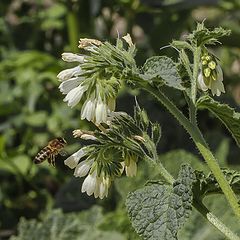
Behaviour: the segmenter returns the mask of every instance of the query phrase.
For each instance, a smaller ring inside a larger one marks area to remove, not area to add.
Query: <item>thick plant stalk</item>
[[[240,207],[238,203],[238,200],[226,179],[213,155],[209,149],[200,131],[197,126],[193,125],[183,114],[163,93],[157,90],[149,85],[144,85],[143,89],[144,89],[150,93],[161,103],[166,107],[169,111],[179,122],[186,130],[192,138],[195,144],[215,177],[226,198],[233,210],[236,215],[240,218]]]
[[[202,203],[194,202],[193,205],[202,215],[206,220],[207,220],[216,228],[229,239],[232,240],[239,240],[240,238],[228,228],[225,224],[220,221],[218,217],[217,217],[206,208]]]

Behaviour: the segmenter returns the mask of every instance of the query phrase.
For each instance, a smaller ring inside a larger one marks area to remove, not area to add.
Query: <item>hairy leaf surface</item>
[[[180,75],[178,73],[175,63],[169,58],[165,56],[153,56],[146,61],[143,67],[144,74],[140,76],[146,80],[152,80],[159,83],[167,85],[167,86],[182,90],[184,89]]]
[[[235,140],[238,146],[240,146],[240,130],[239,132],[240,126],[240,113],[235,112],[234,109],[225,104],[222,104],[216,101],[209,96],[206,96],[202,97],[198,100],[197,105],[199,109],[207,109],[214,114],[217,118],[221,120],[222,122],[230,132]]]
[[[177,233],[191,212],[192,208],[192,186],[196,179],[192,168],[188,165],[183,165],[179,173],[178,179],[174,182],[173,186],[159,183],[147,186],[132,193],[130,193],[127,199],[126,204],[131,221],[137,233],[145,239],[155,240],[159,239],[164,240],[170,240],[177,239]]]
[[[213,28],[215,29],[211,30],[207,29],[204,25],[204,23],[198,23],[197,28],[197,29],[193,31],[193,33],[188,36],[188,40],[192,41],[197,43],[198,46],[206,44],[213,44],[219,43],[218,39],[223,37],[226,36],[230,35],[231,31],[230,30],[226,30],[221,27]]]

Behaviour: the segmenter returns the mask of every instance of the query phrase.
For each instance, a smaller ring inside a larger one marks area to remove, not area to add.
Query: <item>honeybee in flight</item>
[[[48,145],[43,148],[36,156],[33,162],[36,164],[39,164],[46,160],[48,160],[49,164],[53,166],[55,166],[55,158],[63,149],[67,143],[65,139],[61,137],[59,137],[54,139],[50,141],[49,141]]]

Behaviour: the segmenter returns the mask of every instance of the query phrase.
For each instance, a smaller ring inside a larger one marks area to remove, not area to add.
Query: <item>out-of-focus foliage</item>
[[[132,35],[138,47],[137,60],[139,64],[143,64],[147,57],[157,54],[174,53],[170,48],[159,49],[169,44],[172,39],[179,39],[194,28],[196,21],[202,21],[206,18],[205,24],[207,27],[220,26],[232,30],[231,37],[222,40],[224,48],[219,49],[214,45],[211,50],[221,61],[227,94],[222,98],[238,109],[240,102],[240,29],[240,1],[214,0],[207,1],[191,0],[173,1],[147,0],[95,0],[91,1],[81,0],[76,1],[70,0],[52,1],[12,0],[14,1],[0,1],[0,164],[0,239],[5,239],[16,232],[16,226],[20,217],[33,218],[45,215],[43,222],[20,220],[18,239],[34,239],[22,237],[25,231],[38,226],[40,232],[44,227],[46,235],[57,230],[45,225],[47,220],[57,224],[68,223],[76,215],[65,217],[63,213],[49,211],[54,205],[66,211],[77,211],[88,208],[96,202],[80,193],[81,179],[69,180],[69,172],[63,165],[63,157],[58,157],[56,169],[49,167],[46,162],[39,166],[32,165],[32,157],[52,138],[59,135],[66,137],[69,144],[66,150],[70,154],[80,147],[80,144],[73,144],[71,133],[72,129],[90,127],[80,120],[78,108],[70,109],[62,101],[62,97],[57,88],[56,74],[65,67],[60,60],[61,52],[66,51],[78,51],[77,42],[80,37],[97,38],[101,40],[110,40],[128,32]],[[108,199],[100,203],[103,209],[93,208],[82,214],[76,214],[77,224],[84,227],[70,231],[75,222],[68,225],[70,229],[66,236],[82,234],[97,239],[103,236],[116,239],[138,239],[130,225],[123,203],[128,193],[144,185],[147,178],[155,180],[156,174],[154,170],[142,163],[137,176],[130,181],[123,177],[116,182]],[[141,94],[138,99],[145,109],[151,109],[150,117],[151,121],[160,121],[163,128],[163,135],[158,149],[163,152],[160,156],[168,170],[176,176],[182,163],[187,161],[198,170],[206,170],[204,164],[195,156],[183,150],[165,152],[179,147],[197,153],[184,131],[160,108],[150,99]],[[222,166],[226,166],[228,161],[235,164],[239,164],[239,151],[228,137],[220,144],[219,140],[227,134],[222,125],[213,118],[205,122],[206,112],[199,112],[200,125],[217,154]],[[199,225],[198,229],[185,227],[182,239],[221,239],[207,223],[196,214],[191,218]],[[131,112],[134,99],[124,89],[117,105],[118,110]],[[167,89],[183,110],[186,104],[174,90]],[[91,216],[95,210],[98,214],[92,224],[82,216],[85,214]],[[233,219],[231,213],[225,211],[224,222],[229,223]],[[223,199],[215,201],[217,215],[220,206],[226,205]],[[215,196],[210,196],[207,200],[211,206],[211,200]],[[203,230],[205,235],[200,235]],[[91,227],[87,228],[88,223]]]
[[[89,210],[78,214],[64,214],[59,210],[55,210],[48,213],[40,223],[35,220],[26,221],[25,219],[21,219],[18,227],[19,235],[11,237],[10,240],[53,240],[57,239],[61,240],[74,239],[87,239],[92,240],[99,239],[122,240],[126,239],[123,235],[115,231],[108,230],[104,231],[99,228],[99,224],[102,220],[103,216],[102,209],[96,206]]]

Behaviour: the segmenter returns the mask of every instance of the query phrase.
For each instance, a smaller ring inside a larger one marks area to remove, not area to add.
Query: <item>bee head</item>
[[[57,138],[59,142],[63,144],[67,144],[66,140],[64,138],[60,137]]]

